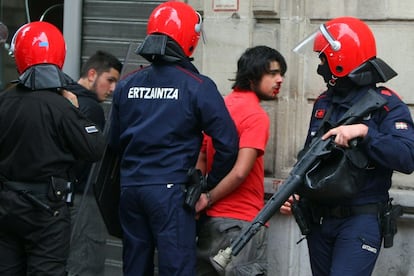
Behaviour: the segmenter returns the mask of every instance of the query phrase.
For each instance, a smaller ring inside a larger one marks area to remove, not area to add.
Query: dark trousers
[[[73,275],[88,276],[92,275],[99,276],[104,275],[106,252],[106,238],[108,234],[94,196],[90,193],[85,195],[81,194],[75,194],[75,203],[73,207],[70,207],[72,228],[70,247],[70,252],[67,264],[68,275],[72,276]]]
[[[157,247],[158,259],[158,275],[163,276],[195,276],[196,250],[195,213],[184,208],[184,193],[181,185],[164,184],[166,185],[149,185],[122,189],[120,200],[120,219],[123,230],[123,263],[125,276],[149,276],[154,274],[154,251]]]
[[[238,238],[243,229],[250,226],[251,222],[234,219],[218,217],[213,217],[208,219],[201,225],[198,238],[197,257],[197,276],[216,276],[220,275],[213,266],[211,260],[221,249],[226,249],[232,241]],[[266,227],[261,227],[257,233],[252,238],[243,248],[237,256],[231,256],[231,262],[225,267],[225,276],[246,276],[267,275],[267,231]]]
[[[345,218],[328,218],[322,219],[322,223],[313,226],[311,232],[307,237],[311,266],[313,275],[322,276],[350,276],[371,275],[380,251],[381,245],[381,234],[377,214],[362,214],[360,215],[355,215]]]
[[[0,275],[5,276],[24,276],[28,275],[57,276],[65,275],[65,267],[69,249],[70,225],[70,217],[68,209],[65,202],[50,202],[44,197],[42,200],[60,213],[55,217],[40,207],[35,206],[20,194],[18,192],[7,190],[0,190]]]

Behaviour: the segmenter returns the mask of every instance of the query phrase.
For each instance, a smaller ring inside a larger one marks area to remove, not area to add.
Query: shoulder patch
[[[324,109],[317,109],[315,112],[314,116],[316,117],[314,118],[321,119],[325,116],[326,110]]]
[[[405,122],[395,122],[395,129],[400,130],[407,130],[408,128],[408,124]]]

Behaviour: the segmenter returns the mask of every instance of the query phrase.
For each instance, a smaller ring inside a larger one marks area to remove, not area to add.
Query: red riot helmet
[[[62,69],[64,63],[66,52],[66,46],[63,35],[57,27],[50,23],[42,21],[28,23],[19,28],[12,39],[11,46],[11,51],[14,56],[18,72],[22,74],[25,70],[34,65],[41,64],[54,64],[60,69]]]
[[[202,21],[201,15],[194,10],[191,6],[182,2],[165,2],[156,7],[150,15],[147,27],[147,34],[164,34],[168,36],[178,43],[183,50],[186,56],[190,57],[195,49],[199,40],[201,31]]]
[[[374,36],[367,24],[357,18],[351,17],[338,17],[321,25],[314,41],[313,50],[317,52],[322,53],[326,56],[329,67],[331,71],[335,76],[340,77],[346,76],[355,69],[367,61],[375,57],[376,57],[376,44]]]

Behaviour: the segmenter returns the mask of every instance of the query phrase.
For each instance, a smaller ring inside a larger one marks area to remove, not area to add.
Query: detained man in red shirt
[[[200,213],[202,222],[199,229],[197,255],[197,275],[219,275],[209,260],[220,250],[230,245],[230,241],[237,237],[244,226],[249,225],[264,205],[264,153],[269,136],[270,121],[267,112],[261,107],[260,102],[275,100],[280,90],[287,68],[284,57],[276,50],[266,46],[256,46],[246,50],[238,60],[236,78],[232,87],[233,91],[225,98],[226,105],[237,128],[240,141],[237,161],[231,171],[211,190],[201,195],[195,210]],[[238,255],[233,257],[231,262],[226,267],[225,275],[265,275],[267,271],[267,240],[266,229],[264,226],[248,243]],[[197,165],[207,176],[211,167],[214,154],[214,149],[210,138],[206,135]]]

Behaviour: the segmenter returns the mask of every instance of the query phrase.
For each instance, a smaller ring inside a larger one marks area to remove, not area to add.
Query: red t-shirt
[[[255,93],[250,91],[239,91],[235,90],[225,98],[225,102],[230,114],[236,125],[240,139],[239,144],[239,148],[253,148],[258,150],[259,155],[251,171],[243,183],[237,189],[227,196],[214,204],[211,208],[207,210],[207,215],[214,217],[222,217],[238,219],[251,222],[264,205],[264,163],[263,156],[269,136],[269,127],[270,123],[268,115],[260,105],[259,100]],[[207,137],[202,148],[207,154],[207,172],[211,169],[213,159],[214,151],[211,138]]]

